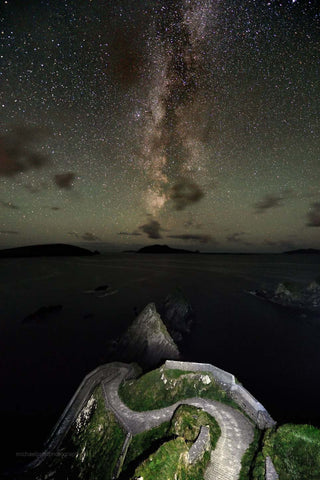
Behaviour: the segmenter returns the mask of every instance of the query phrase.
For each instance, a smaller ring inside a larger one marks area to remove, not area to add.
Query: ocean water
[[[8,465],[22,459],[16,453],[38,451],[81,380],[89,371],[107,360],[107,342],[123,333],[138,312],[149,302],[160,303],[163,298],[177,287],[182,288],[194,307],[196,320],[192,334],[185,342],[184,353],[186,360],[212,363],[235,374],[238,379],[269,411],[278,422],[311,423],[320,427],[320,314],[302,312],[272,304],[248,294],[248,291],[263,287],[273,287],[285,279],[308,283],[320,274],[320,257],[307,255],[290,256],[280,255],[202,255],[156,255],[111,254],[95,257],[69,258],[0,259],[0,389],[0,416],[2,432],[7,441],[5,454]],[[25,317],[44,305],[62,305],[61,312],[37,324],[23,323]],[[83,293],[105,283],[118,293],[99,298],[95,294]]]

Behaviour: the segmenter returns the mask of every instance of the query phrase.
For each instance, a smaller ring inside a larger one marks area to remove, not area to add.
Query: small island
[[[138,250],[137,253],[142,253],[163,254],[195,254],[200,252],[198,251],[193,251],[184,249],[180,249],[169,247],[168,245],[164,245],[154,244],[156,245],[152,245],[144,247]]]
[[[0,258],[8,258],[31,257],[36,257],[59,256],[90,256],[99,254],[98,251],[93,252],[87,249],[80,247],[67,244],[42,244],[40,245],[33,245],[0,250]]]

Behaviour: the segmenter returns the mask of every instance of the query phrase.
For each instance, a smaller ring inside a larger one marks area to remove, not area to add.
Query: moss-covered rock
[[[274,433],[267,434],[264,444],[263,451],[264,457],[270,456],[281,480],[320,480],[320,430],[310,425],[301,425],[285,424],[277,429]]]
[[[171,421],[171,426],[169,433],[176,436],[181,436],[188,442],[195,442],[200,432],[201,426],[206,425],[209,427],[211,448],[214,449],[221,433],[221,429],[215,419],[206,412],[196,407],[189,405],[182,405],[177,408]]]
[[[207,398],[219,401],[227,404],[239,410],[238,405],[228,396],[227,392],[220,387],[210,373],[202,372],[189,372],[161,367],[148,373],[137,379],[124,382],[120,385],[119,394],[123,402],[133,410],[142,411],[166,407],[180,400],[195,397]]]
[[[111,480],[126,435],[111,411],[106,410],[102,393],[100,386],[95,392],[76,420],[71,433],[70,445],[71,443],[75,451],[75,456],[72,468],[72,478]]]

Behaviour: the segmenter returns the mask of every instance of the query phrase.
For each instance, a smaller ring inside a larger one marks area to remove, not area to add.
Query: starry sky
[[[38,243],[73,243],[107,251],[124,250],[155,243],[207,251],[277,252],[293,248],[320,247],[320,8],[318,0],[55,0],[0,0],[0,244],[1,248]]]

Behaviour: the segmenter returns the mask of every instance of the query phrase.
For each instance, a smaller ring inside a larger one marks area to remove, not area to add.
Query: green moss
[[[238,406],[215,381],[213,377],[210,373],[202,372],[188,372],[177,370],[173,370],[160,368],[152,371],[144,375],[138,379],[125,382],[120,385],[119,394],[123,402],[133,410],[140,411],[151,410],[166,407],[180,400],[195,397],[200,397],[215,400],[229,405],[239,410]],[[209,384],[205,384],[200,378],[207,374],[211,380]]]
[[[257,428],[255,428],[254,433],[254,438],[253,440],[244,454],[241,461],[241,469],[240,473],[239,480],[246,480],[250,477],[250,473],[253,469],[253,463],[259,447],[259,441],[261,433]]]
[[[188,442],[194,442],[197,438],[200,432],[201,425],[208,425],[210,430],[211,447],[214,449],[221,434],[221,430],[215,419],[206,412],[196,407],[188,405],[180,405],[172,418],[171,423],[170,434],[183,437]]]
[[[210,459],[210,453],[206,452],[201,460],[192,465],[189,464],[187,454],[189,447],[182,437],[178,437],[165,443],[136,469],[133,478],[138,478],[140,475],[145,480],[203,480],[205,469]]]
[[[208,464],[210,460],[210,454],[209,452],[205,452],[204,457],[199,461],[193,465],[186,466],[186,468],[181,469],[179,480],[203,480],[206,467]]]
[[[310,425],[299,425],[287,424],[278,428],[276,432],[271,434],[266,438],[263,450],[264,456],[270,455],[281,480],[320,480],[320,430]]]
[[[204,456],[200,461],[193,465],[188,464],[187,453],[189,449],[186,443],[182,437],[177,437],[176,439],[166,442],[154,453],[137,468],[134,474],[134,478],[141,476],[145,480],[198,480],[203,480],[205,468],[210,459],[210,455],[207,451]]]
[[[255,464],[253,470],[253,477],[252,475],[253,480],[265,480],[265,459],[261,451],[257,455],[255,462]]]
[[[129,447],[124,463],[123,470],[127,468],[129,464],[141,455],[145,451],[151,447],[153,443],[162,438],[167,436],[169,431],[170,426],[170,422],[164,422],[163,424],[141,433],[134,436]]]
[[[184,467],[186,463],[186,455],[188,451],[188,448],[183,438],[179,437],[175,439],[165,443],[136,469],[134,476],[138,477],[142,476],[144,480],[163,480],[174,479],[176,474],[180,479],[179,473]]]
[[[74,431],[71,438],[77,453],[73,468],[76,474],[77,478],[100,480],[108,480],[112,478],[112,474],[114,470],[126,436],[113,414],[110,411],[106,410],[102,393],[100,386],[94,393],[96,405],[95,409],[88,423],[78,432]]]

